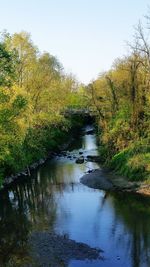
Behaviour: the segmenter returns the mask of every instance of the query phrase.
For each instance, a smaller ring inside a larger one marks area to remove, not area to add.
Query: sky
[[[32,40],[38,47],[41,52],[46,51],[55,56],[56,56],[63,65],[66,72],[74,74],[80,82],[87,84],[98,76],[98,74],[109,69],[116,58],[124,56],[128,50],[126,42],[132,40],[134,32],[134,26],[138,23],[139,19],[143,21],[143,17],[148,11],[148,6],[150,6],[150,0],[75,0],[0,0],[0,31],[6,30],[11,34],[24,30],[30,33]]]

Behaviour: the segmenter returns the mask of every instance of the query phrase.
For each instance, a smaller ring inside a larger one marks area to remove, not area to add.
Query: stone
[[[80,157],[76,159],[76,163],[79,164],[85,163],[84,162],[84,158],[85,157],[81,156]]]
[[[101,160],[100,156],[92,155],[88,155],[87,157],[87,161],[96,162],[101,162]]]
[[[94,134],[94,130],[93,129],[91,130],[86,131],[86,135],[90,135]]]

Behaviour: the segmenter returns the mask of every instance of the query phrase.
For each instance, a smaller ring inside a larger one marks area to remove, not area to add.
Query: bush
[[[110,165],[113,169],[115,169],[119,174],[127,176],[130,180],[144,180],[149,179],[150,167],[150,146],[148,146],[143,142],[137,142],[129,148],[125,149],[122,151],[113,156]]]

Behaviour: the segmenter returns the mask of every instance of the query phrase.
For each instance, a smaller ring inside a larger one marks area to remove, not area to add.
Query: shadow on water
[[[27,262],[32,260],[29,254],[28,239],[30,235],[36,231],[48,231],[60,234],[67,234],[68,237],[76,241],[85,243],[92,247],[97,247],[104,250],[104,261],[97,260],[93,261],[82,261],[73,259],[69,261],[66,267],[85,267],[89,266],[96,267],[100,266],[105,267],[150,267],[150,199],[137,195],[118,193],[110,193],[99,190],[94,190],[80,184],[78,179],[90,168],[99,168],[96,163],[85,162],[84,164],[79,165],[75,163],[75,157],[79,156],[79,151],[83,151],[83,155],[92,154],[97,154],[96,139],[95,135],[88,135],[84,134],[74,144],[68,153],[71,158],[61,156],[49,161],[34,174],[32,178],[14,186],[0,194],[0,266],[5,267],[23,267]]]

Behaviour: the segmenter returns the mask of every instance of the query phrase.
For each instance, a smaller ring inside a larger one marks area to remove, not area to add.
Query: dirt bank
[[[108,191],[125,191],[143,194],[146,195],[150,195],[150,186],[143,182],[132,182],[127,180],[127,178],[119,176],[116,175],[109,171],[100,169],[95,169],[97,170],[93,170],[91,173],[85,174],[82,178],[81,176],[80,182],[85,185],[92,188],[96,189],[100,189]]]

